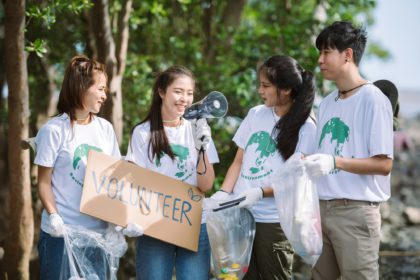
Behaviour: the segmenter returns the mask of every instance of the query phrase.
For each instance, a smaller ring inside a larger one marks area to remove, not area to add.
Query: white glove
[[[53,213],[49,215],[50,227],[50,235],[54,237],[62,237],[64,233],[64,223],[61,217],[58,213]]]
[[[202,118],[202,119],[195,120],[191,120],[193,137],[194,137],[194,141],[196,149],[200,150],[202,147],[205,152],[208,148],[210,143],[211,137],[211,130],[208,124],[207,123],[206,119]]]
[[[245,196],[245,200],[241,202],[240,202],[238,206],[241,208],[246,208],[250,209],[251,208],[260,201],[263,197],[263,192],[261,188],[259,187],[255,188],[252,188],[245,191],[238,196],[241,197]]]
[[[215,192],[211,197],[212,199],[217,200],[229,200],[232,195],[224,191],[218,190],[220,191]]]
[[[315,177],[323,176],[328,174],[336,168],[335,164],[335,160],[334,156],[327,154],[314,154],[305,158],[304,163],[305,166],[307,171],[310,176]]]
[[[122,231],[123,234],[129,237],[138,237],[143,235],[144,234],[144,230],[143,227],[135,223],[128,223],[126,227],[124,228],[120,226],[116,226],[115,229],[117,231]]]

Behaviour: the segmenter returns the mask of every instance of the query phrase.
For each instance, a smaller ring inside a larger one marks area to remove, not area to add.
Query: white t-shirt
[[[317,152],[350,158],[366,158],[378,155],[384,155],[393,159],[393,115],[390,100],[375,86],[370,84],[362,87],[353,95],[348,98],[335,100],[337,96],[337,91],[332,92],[321,102],[318,113]],[[347,199],[379,202],[387,200],[390,196],[390,176],[355,174],[340,170],[335,170],[331,174],[319,178],[316,182],[320,199],[325,200],[346,198]]]
[[[248,114],[239,127],[233,139],[239,148],[244,150],[243,160],[239,177],[236,182],[233,192],[236,197],[247,189],[254,188],[271,186],[270,179],[271,174],[283,166],[284,160],[276,147],[276,143],[272,134],[273,129],[275,125],[280,118],[275,114],[272,108],[264,105],[259,105],[249,110]],[[261,199],[251,210],[257,222],[268,223],[277,223],[279,219],[274,197]],[[316,125],[309,117],[299,131],[299,139],[295,151],[307,154],[313,154],[315,147]]]
[[[133,162],[142,167],[195,186],[197,186],[197,172],[196,167],[198,155],[194,142],[191,124],[189,121],[184,119],[181,125],[177,127],[170,127],[164,126],[165,132],[172,150],[175,154],[175,160],[172,160],[167,154],[163,154],[159,160],[156,156],[150,160],[151,156],[151,149],[149,149],[150,135],[150,123],[146,122],[136,126],[133,132],[131,140],[127,150],[126,160]],[[213,164],[219,162],[219,160],[214,143],[211,140],[207,154],[209,162]],[[203,211],[202,220],[203,224],[205,221],[205,214]]]
[[[53,168],[51,185],[54,195],[58,213],[62,218],[65,224],[81,226],[88,229],[102,229],[106,227],[106,223],[90,216],[80,213],[80,204],[87,160],[87,155],[89,150],[95,150],[119,158],[121,157],[115,134],[112,126],[109,122],[102,118],[95,116],[89,124],[85,125],[74,124],[72,129],[68,114],[63,114],[48,121],[39,131],[36,137],[37,152],[35,158],[34,163],[41,166]],[[50,226],[48,214],[44,208],[42,215],[41,228],[45,232],[50,233]]]

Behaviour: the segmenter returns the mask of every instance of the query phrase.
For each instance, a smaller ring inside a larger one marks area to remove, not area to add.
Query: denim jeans
[[[64,238],[60,237],[59,238],[53,237],[49,234],[41,230],[38,246],[40,266],[40,280],[48,280],[69,279],[71,276],[68,258],[67,254],[64,254],[65,249],[64,244]],[[85,247],[87,248],[82,248],[78,251],[79,259],[79,265],[83,266],[83,270],[79,270],[78,273],[92,276],[96,275],[98,279],[107,279],[106,270],[109,266],[109,265],[101,249],[96,247]]]
[[[154,238],[146,236],[137,237],[136,248],[136,276],[137,280],[168,280],[172,279],[173,268],[175,267],[177,280],[208,280],[210,269],[210,246],[205,224],[201,224],[198,252],[194,252]]]
[[[38,249],[40,265],[40,280],[56,280],[60,278],[61,267],[64,249],[64,238],[60,237],[59,238],[53,237],[47,233],[41,230],[38,245]]]

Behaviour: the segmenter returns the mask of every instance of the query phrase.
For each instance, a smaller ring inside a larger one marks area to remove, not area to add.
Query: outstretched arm
[[[391,171],[393,163],[392,160],[385,155],[378,155],[368,158],[359,159],[353,158],[345,158],[337,157],[335,158],[336,164],[336,168],[342,170],[352,173],[359,174],[365,174],[384,175],[384,176],[388,175]]]
[[[313,176],[322,176],[328,174],[335,169],[338,169],[352,173],[365,175],[369,174],[374,175],[383,175],[385,176],[389,174],[392,168],[392,160],[385,155],[378,155],[368,158],[351,158],[335,157],[331,155],[327,154],[314,154],[305,158],[305,165],[309,173]]]
[[[243,153],[244,153],[243,149],[239,148],[238,149],[234,159],[227,172],[224,180],[220,189],[225,192],[230,193],[233,191],[236,182],[239,176],[242,164],[243,158]]]

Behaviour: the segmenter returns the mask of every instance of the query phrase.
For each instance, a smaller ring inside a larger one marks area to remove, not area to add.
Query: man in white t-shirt
[[[320,200],[320,206],[323,231],[323,251],[312,272],[313,279],[352,279],[379,279],[378,254],[379,250],[381,218],[379,208],[380,203],[390,198],[390,172],[392,168],[393,150],[393,117],[391,105],[386,96],[375,86],[360,75],[358,65],[363,54],[366,42],[366,32],[362,29],[354,27],[350,22],[335,22],[323,30],[317,38],[316,46],[321,53],[318,62],[324,78],[335,82],[338,89],[329,94],[320,104],[317,122],[317,153],[306,158],[307,173],[317,178],[316,183]]]

